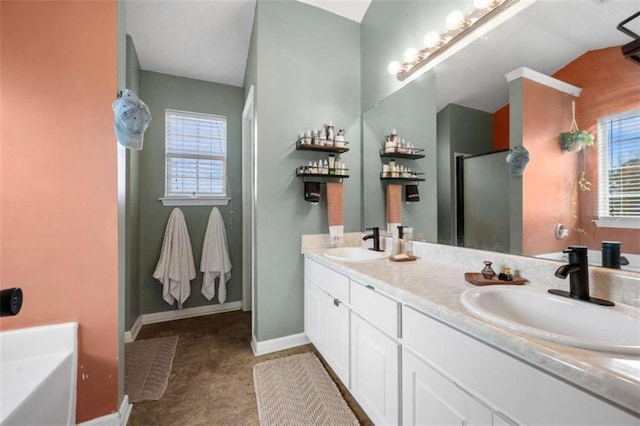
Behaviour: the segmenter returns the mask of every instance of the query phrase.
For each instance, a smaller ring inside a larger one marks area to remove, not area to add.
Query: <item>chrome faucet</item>
[[[370,234],[368,234],[363,237],[363,240],[367,240],[373,238],[373,246],[370,250],[381,252],[380,246],[380,242],[379,227],[374,227],[372,228],[367,228],[367,230],[371,230],[373,232]]]
[[[588,302],[606,306],[614,306],[614,303],[607,300],[591,297],[589,293],[589,279],[587,246],[569,246],[563,253],[569,253],[569,264],[560,266],[555,272],[555,276],[559,278],[565,279],[570,275],[570,291],[551,289],[547,291],[552,294],[582,300]]]

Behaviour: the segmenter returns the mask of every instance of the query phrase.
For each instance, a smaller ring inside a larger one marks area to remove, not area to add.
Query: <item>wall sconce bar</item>
[[[447,30],[440,35],[440,42],[433,47],[426,47],[418,51],[414,59],[411,63],[406,61],[400,65],[396,76],[399,81],[404,81],[423,67],[454,46],[454,45],[473,32],[489,22],[506,10],[521,0],[495,0],[486,8],[477,8],[465,16],[457,28],[451,30]]]

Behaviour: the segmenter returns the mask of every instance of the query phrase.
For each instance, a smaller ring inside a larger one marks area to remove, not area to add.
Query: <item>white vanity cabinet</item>
[[[400,424],[400,365],[401,347],[398,339],[400,332],[400,305],[397,301],[382,294],[372,286],[361,284],[351,279],[351,363],[352,367],[351,384],[351,392],[356,399],[375,424]]]
[[[405,424],[432,424],[429,416],[437,414],[424,412],[430,404],[440,417],[435,420],[438,424],[484,424],[503,425],[508,424],[603,425],[639,425],[640,419],[586,392],[510,356],[410,307],[404,306],[402,314],[403,322],[403,411]],[[410,381],[419,381],[418,386]]]
[[[493,412],[484,406],[469,394],[459,388],[431,366],[407,349],[404,348],[402,362],[402,389],[403,401],[402,412],[403,424],[412,426],[425,425],[457,425],[461,426],[486,425],[492,425]],[[508,425],[504,421],[501,425]]]
[[[349,309],[345,303],[349,298],[349,279],[327,268],[312,261],[305,260],[305,333],[344,384],[349,388],[350,382],[349,366],[350,360],[349,343],[350,324]],[[326,288],[342,296],[342,300],[335,294],[327,293]]]
[[[400,423],[400,345],[398,340],[400,323],[400,303],[375,291],[373,287],[360,284],[316,262],[305,258],[305,333],[374,423],[379,425]]]
[[[410,300],[403,305],[384,291],[337,272],[315,261],[305,258],[305,332],[373,422],[378,425],[492,425],[496,426],[549,424],[558,425],[640,425],[640,418],[527,362],[518,359],[414,308]]]

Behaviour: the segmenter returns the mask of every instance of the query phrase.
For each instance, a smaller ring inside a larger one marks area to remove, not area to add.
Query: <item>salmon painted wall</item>
[[[117,183],[117,159],[111,105],[117,92],[117,2],[109,1],[2,2],[0,29],[1,108],[0,137],[1,158],[0,178],[1,222],[0,235],[1,255],[0,282],[3,288],[20,285],[24,292],[24,304],[19,316],[0,320],[2,330],[73,321],[79,322],[79,361],[76,422],[82,422],[117,411],[118,346]]]
[[[569,244],[577,244],[580,236],[572,230],[576,221],[571,214],[570,196],[572,189],[572,185],[576,172],[576,154],[562,152],[557,141],[558,135],[571,125],[570,107],[573,96],[527,79],[523,79],[523,103],[522,107],[523,121],[523,137],[524,145],[530,153],[530,161],[523,176],[523,236],[523,254],[530,255],[560,251]],[[561,240],[556,239],[554,232],[555,224],[563,223],[571,230],[568,238]]]
[[[588,52],[555,73],[554,77],[584,89],[576,102],[576,111],[578,127],[582,130],[587,130],[597,136],[597,118],[640,108],[640,66],[623,58],[619,46]],[[640,230],[605,228],[598,228],[593,222],[597,217],[598,177],[598,140],[593,148],[586,148],[586,178],[592,183],[590,192],[581,192],[579,201],[580,209],[579,223],[587,232],[580,242],[592,249],[600,250],[602,240],[614,240],[623,242],[622,252],[640,253]]]
[[[497,151],[510,148],[509,139],[509,103],[495,112],[493,116],[493,147],[494,151]]]

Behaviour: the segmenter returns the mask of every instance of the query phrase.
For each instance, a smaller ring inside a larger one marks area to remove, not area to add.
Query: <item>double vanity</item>
[[[598,276],[599,281],[608,281],[606,288],[593,285],[595,293],[621,301],[613,309],[595,306],[585,316],[578,301],[563,300],[556,306],[548,305],[545,286],[567,287],[569,282],[552,277],[558,263],[418,242],[413,249],[420,260],[412,262],[392,262],[387,259],[371,260],[361,247],[329,252],[302,239],[305,257],[305,333],[374,423],[415,425],[486,424],[502,425],[523,424],[640,424],[640,321],[636,310],[624,306],[624,302],[636,302],[638,292],[629,289],[640,285],[640,277],[629,275],[620,280]],[[464,272],[470,272],[465,262],[483,264],[477,260],[487,256],[508,263],[531,283],[524,286],[476,287],[464,281]]]

